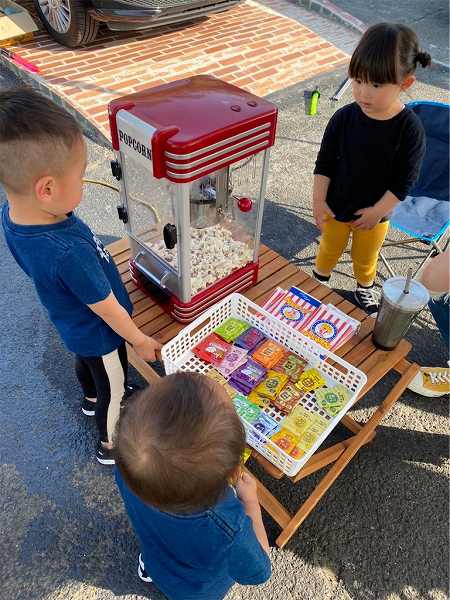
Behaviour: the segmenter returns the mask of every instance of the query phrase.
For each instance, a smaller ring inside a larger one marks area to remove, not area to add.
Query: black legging
[[[96,401],[95,410],[96,421],[101,441],[106,442],[111,442],[115,427],[120,411],[120,404],[123,398],[127,381],[128,360],[125,341],[118,349],[106,355],[98,357],[84,357],[76,355],[75,369],[85,397]]]

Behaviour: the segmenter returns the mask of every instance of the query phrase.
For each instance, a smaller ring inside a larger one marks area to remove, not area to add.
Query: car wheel
[[[55,40],[64,45],[73,48],[84,45],[94,40],[98,31],[99,23],[92,18],[88,13],[88,6],[84,0],[35,0],[36,9],[44,25],[50,34]]]

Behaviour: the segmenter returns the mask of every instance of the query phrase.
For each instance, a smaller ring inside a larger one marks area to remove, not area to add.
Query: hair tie
[[[418,62],[423,68],[425,68],[431,64],[431,57],[429,53],[425,52],[418,52],[415,57],[414,61],[416,66]]]

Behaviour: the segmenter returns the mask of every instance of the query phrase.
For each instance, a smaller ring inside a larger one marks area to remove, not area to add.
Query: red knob
[[[238,204],[238,208],[243,212],[247,212],[251,211],[253,206],[253,200],[247,197],[240,197],[237,203]]]

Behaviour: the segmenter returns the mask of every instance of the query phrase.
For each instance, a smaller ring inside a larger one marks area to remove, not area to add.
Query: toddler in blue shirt
[[[89,416],[95,416],[99,434],[96,457],[101,464],[113,464],[112,437],[123,397],[127,389],[127,356],[125,340],[129,342],[140,357],[146,360],[155,360],[155,352],[160,346],[156,341],[140,332],[131,319],[132,305],[112,257],[93,233],[72,211],[79,205],[82,197],[83,176],[86,168],[86,145],[77,123],[69,113],[29,88],[0,92],[0,182],[4,187],[9,201],[2,207],[2,224],[7,244],[17,263],[33,281],[39,298],[67,348],[76,355],[76,372],[84,393],[82,411]]]
[[[271,575],[268,542],[257,497],[255,480],[241,468],[241,459],[245,444],[245,432],[228,395],[219,384],[203,375],[188,373],[178,373],[166,377],[133,397],[121,413],[115,438],[116,480],[128,515],[140,544],[138,572],[143,581],[152,582],[171,600],[222,600],[235,582],[247,585],[264,583]]]

